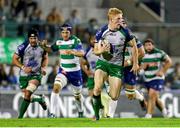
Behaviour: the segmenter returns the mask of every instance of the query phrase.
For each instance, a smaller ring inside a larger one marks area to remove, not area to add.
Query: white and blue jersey
[[[16,51],[15,54],[16,54],[21,58],[21,62],[23,65],[27,67],[31,67],[32,68],[32,72],[28,74],[27,74],[22,70],[20,70],[20,76],[38,75],[42,74],[41,73],[41,67],[42,59],[45,54],[47,54],[38,44],[36,47],[32,47],[29,43],[30,42],[26,41],[25,42],[18,46]]]
[[[86,51],[84,58],[84,59],[88,61],[89,65],[89,69],[94,73],[95,72],[96,64],[96,63],[99,58],[99,56],[95,55],[93,52],[93,48],[90,46],[89,46]],[[92,75],[92,77],[93,77],[93,76]]]
[[[119,65],[123,65],[124,61],[124,53],[125,51],[126,43],[133,39],[133,38],[130,34],[128,29],[121,27],[116,31],[113,31],[108,28],[108,25],[106,25],[102,27],[96,34],[96,40],[99,44],[100,40],[107,40],[110,44],[112,46],[111,49],[112,58],[109,60],[108,61],[108,63]],[[105,61],[107,61],[103,56],[100,56],[100,60]]]

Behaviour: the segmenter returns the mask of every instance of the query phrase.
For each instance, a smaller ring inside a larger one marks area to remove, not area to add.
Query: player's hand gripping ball
[[[100,40],[101,42],[100,43],[103,50],[103,51],[102,55],[104,59],[108,61],[111,60],[112,56],[113,58],[113,49],[112,44],[108,42],[108,41],[104,39],[105,40]]]

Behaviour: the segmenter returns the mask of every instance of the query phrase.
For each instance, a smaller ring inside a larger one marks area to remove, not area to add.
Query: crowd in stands
[[[8,34],[8,29],[6,33],[4,29],[5,29],[3,25],[5,22],[8,23],[8,21],[13,21],[14,24],[17,24],[17,29],[16,36],[21,36],[25,37],[27,33],[28,30],[33,27],[39,30],[41,39],[48,39],[51,43],[59,36],[58,31],[58,27],[65,22],[67,22],[73,26],[73,33],[77,35],[82,41],[83,39],[83,43],[86,43],[89,36],[89,34],[94,34],[97,29],[99,24],[98,23],[97,19],[92,17],[85,25],[81,25],[84,21],[82,22],[80,17],[79,14],[79,10],[77,9],[72,9],[67,19],[65,19],[63,14],[60,9],[56,8],[58,7],[53,7],[48,14],[44,17],[43,16],[43,11],[40,7],[36,1],[30,0],[0,0],[0,31],[0,36],[5,38]]]

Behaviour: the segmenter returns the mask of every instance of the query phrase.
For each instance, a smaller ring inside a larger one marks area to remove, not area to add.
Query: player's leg
[[[81,70],[78,71],[70,72],[67,74],[68,81],[72,84],[71,88],[72,86],[73,95],[74,93],[75,103],[76,104],[78,111],[78,115],[81,119],[83,116],[84,107],[83,103],[84,99],[82,93],[81,94],[83,83]]]
[[[124,72],[124,80],[123,78],[125,85],[125,93],[128,99],[133,100],[131,99],[135,99],[139,100],[141,106],[143,110],[146,110],[146,105],[147,107],[146,103],[147,104],[144,97],[136,88],[136,82],[137,84],[136,79],[136,75],[132,72],[130,71],[132,67],[131,66],[129,67],[125,67]]]
[[[122,80],[121,80],[123,75],[122,74],[122,69],[124,69],[120,66],[111,64],[110,67],[110,71],[109,75],[110,75],[108,79],[110,87],[109,91],[109,95],[111,98],[111,100],[109,106],[110,106],[109,109],[109,115],[110,117],[114,117],[114,114],[116,109],[117,103],[120,93],[122,84]]]
[[[24,84],[22,83],[24,82],[25,83],[26,82],[26,84],[28,80],[28,82],[27,87],[23,90],[24,94],[24,97],[20,108],[20,112],[18,118],[23,118],[23,116],[27,109],[29,105],[31,100],[31,96],[35,91],[37,88],[39,84],[39,81],[35,79],[34,80],[30,80],[26,77],[27,78],[23,77],[25,78],[20,78],[20,83]],[[24,81],[25,79],[26,81]]]
[[[77,86],[72,85],[71,88],[72,86],[73,95],[74,93],[75,103],[78,110],[78,117],[81,118],[83,117],[84,107],[83,103],[84,99],[83,95],[81,94],[82,86],[77,87]]]
[[[158,96],[158,99],[156,101],[156,105],[158,109],[162,112],[163,117],[167,118],[168,116],[168,112],[166,108],[160,98]]]
[[[93,106],[95,114],[96,121],[97,120],[99,120],[99,111],[102,105],[101,100],[101,93],[104,82],[106,77],[107,77],[107,73],[100,69],[97,69],[95,72],[95,76],[94,78],[95,84],[93,96],[93,101],[92,99],[93,103]]]
[[[104,87],[103,88],[103,89],[101,93],[101,97],[102,107],[100,110],[100,116],[103,117],[110,117],[108,116],[109,112],[109,103],[111,99],[111,98],[108,94],[105,87],[106,87],[106,83]]]
[[[164,113],[165,114],[167,115],[167,112],[165,108],[159,98],[159,92],[162,88],[164,83],[164,80],[153,80],[149,82],[144,83],[146,84],[145,85],[148,89],[148,100],[147,109],[147,113],[145,117],[147,118],[151,118],[152,116],[153,111],[154,113],[154,108],[156,105],[157,104]]]
[[[94,81],[94,77],[92,78],[88,78],[87,83],[87,85],[86,85],[88,89],[88,96],[90,96],[91,100],[90,98],[90,102],[92,106],[93,107],[93,104],[92,99],[93,95]],[[93,108],[93,109],[94,109],[95,108]]]
[[[111,118],[113,118],[115,113],[118,101],[119,100],[115,100],[115,101],[111,99],[109,101],[109,105],[108,116]]]
[[[115,112],[117,105],[118,99],[120,94],[121,88],[121,79],[120,79],[116,77],[111,77],[110,75],[109,80],[110,89],[109,94],[111,98],[109,102],[109,109],[108,116],[112,118],[114,117]]]
[[[47,104],[46,104],[44,95],[38,95],[32,94],[30,99],[31,101],[31,103],[38,102],[44,110],[47,110]],[[36,80],[41,81],[42,76],[40,75],[36,76],[31,77],[31,79],[38,79]]]
[[[107,117],[109,118],[113,118],[115,113],[118,101],[118,100],[115,101],[111,99],[111,96],[110,98],[109,93],[110,88],[109,83],[107,87],[106,85],[106,91],[108,95],[109,96],[108,104],[108,110]],[[105,82],[105,86],[106,84],[108,82]]]
[[[147,109],[147,115],[146,113],[145,118],[152,118],[152,114],[153,114],[156,102],[156,100],[158,97],[158,92],[154,89],[150,88],[148,92],[148,96]]]
[[[58,73],[55,79],[54,86],[53,84],[53,89],[51,93],[50,100],[50,117],[55,117],[56,115],[55,116],[56,110],[56,108],[58,108],[60,104],[59,103],[60,99],[59,94],[61,89],[66,85],[67,85],[67,79],[65,75],[60,72],[61,73]]]
[[[100,60],[99,59],[96,63],[96,69],[94,79],[95,84],[93,94],[93,106],[95,114],[95,120],[99,120],[99,111],[102,105],[101,100],[101,94],[102,88],[104,84],[104,81],[107,80],[108,65],[109,65],[108,63]]]
[[[32,94],[31,97],[31,103],[38,102],[44,110],[47,110],[47,105],[45,101],[45,96],[43,95],[38,95]]]
[[[118,100],[120,94],[122,82],[120,78],[115,77],[111,76],[109,76],[109,81],[110,89],[109,94],[112,100],[116,101],[117,100]]]

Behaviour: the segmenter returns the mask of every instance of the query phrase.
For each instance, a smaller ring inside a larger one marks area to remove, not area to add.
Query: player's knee
[[[62,74],[58,74],[55,79],[54,86],[53,85],[53,90],[55,93],[59,93],[62,88],[66,85],[67,85],[67,78]]]
[[[118,100],[119,97],[117,96],[111,96],[111,99],[115,101]]]
[[[125,94],[128,99],[130,100],[135,99],[135,89],[127,89],[126,87],[125,92]]]
[[[96,95],[100,95],[101,92],[101,88],[99,87],[95,87],[94,90],[94,94]]]
[[[74,92],[74,96],[75,100],[80,100],[81,96],[81,93],[79,92],[75,93]]]
[[[56,93],[59,93],[61,89],[61,85],[56,83],[55,83],[53,87],[53,91]]]
[[[30,90],[25,90],[24,93],[24,97],[23,98],[27,100],[31,100],[30,99],[32,92],[28,91]]]
[[[150,98],[148,99],[155,100],[157,99],[157,95],[156,91],[150,91],[148,97]]]
[[[34,93],[37,88],[37,85],[33,84],[34,83],[29,83],[27,87],[26,86],[26,90],[31,91],[29,92]],[[26,91],[25,90],[25,92],[26,92]]]

